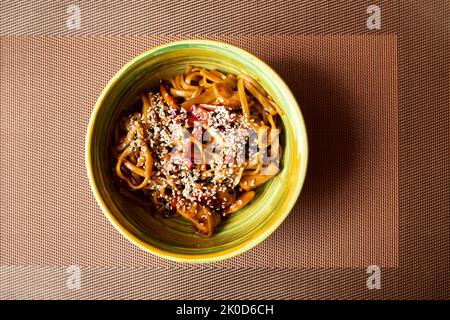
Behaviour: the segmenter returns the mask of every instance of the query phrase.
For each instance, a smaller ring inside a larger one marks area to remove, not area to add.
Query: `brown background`
[[[382,2],[383,30],[369,32],[365,27],[367,1],[338,4],[322,1],[312,4],[293,2],[272,2],[267,8],[246,2],[224,3],[220,7],[225,23],[206,18],[195,27],[182,18],[187,14],[174,5],[147,7],[139,3],[122,9],[115,1],[108,7],[84,4],[83,28],[75,33],[86,37],[56,36],[69,33],[64,27],[64,4],[22,6],[2,3],[2,15],[7,17],[2,25],[1,50],[1,264],[2,296],[8,298],[27,297],[74,298],[385,298],[449,298],[448,136],[449,104],[448,6],[446,2],[437,2],[431,6]],[[84,135],[88,118],[99,92],[113,74],[130,58],[156,44],[186,37],[206,37],[234,43],[260,56],[279,72],[294,92],[301,106],[308,128],[311,156],[306,184],[294,211],[273,236],[249,253],[225,262],[203,266],[183,266],[155,258],[139,250],[120,237],[101,214],[88,188],[84,165]],[[65,290],[65,268],[69,263],[83,266],[83,289],[76,292]],[[370,263],[383,267],[383,290],[367,290],[365,268]],[[153,19],[147,23],[138,17],[165,10],[172,12],[165,20]],[[163,33],[185,33],[189,31],[202,34],[214,32],[222,34],[171,36]],[[143,36],[117,36],[140,33],[154,34]],[[203,278],[201,287],[190,279]]]

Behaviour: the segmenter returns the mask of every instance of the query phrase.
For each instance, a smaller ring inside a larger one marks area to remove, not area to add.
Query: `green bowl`
[[[118,231],[129,240],[143,249],[157,256],[179,262],[202,263],[214,262],[232,257],[251,249],[268,237],[283,221],[291,211],[300,193],[306,175],[308,152],[306,129],[299,107],[293,95],[285,83],[276,72],[263,62],[251,54],[237,47],[220,42],[200,40],[189,40],[169,43],[152,49],[138,56],[124,66],[110,81],[104,89],[97,101],[89,123],[86,140],[86,163],[90,184],[96,199],[105,215]],[[194,234],[190,222],[180,217],[164,219],[152,214],[148,209],[124,196],[113,181],[113,165],[110,153],[114,126],[124,108],[132,103],[142,89],[149,89],[162,78],[166,79],[185,70],[186,64],[216,69],[234,74],[245,73],[257,80],[275,100],[285,113],[282,115],[284,148],[280,173],[260,189],[252,202],[240,211],[229,216],[217,229],[211,238],[204,239]]]

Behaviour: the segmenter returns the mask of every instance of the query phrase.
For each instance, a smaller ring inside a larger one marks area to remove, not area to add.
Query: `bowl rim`
[[[177,262],[198,264],[216,262],[228,259],[236,256],[248,251],[256,246],[266,239],[278,228],[291,212],[301,192],[306,176],[308,160],[308,145],[307,132],[305,122],[299,106],[295,97],[288,86],[275,70],[259,58],[246,50],[230,44],[219,41],[198,39],[190,39],[170,42],[159,45],[143,52],[133,58],[123,66],[120,70],[116,72],[103,89],[94,107],[89,120],[85,142],[85,159],[89,182],[93,194],[103,213],[116,230],[129,241],[143,250],[159,257]],[[300,176],[294,190],[292,190],[288,205],[280,217],[271,224],[265,227],[255,235],[237,248],[231,248],[224,251],[209,254],[179,254],[163,250],[143,241],[134,235],[118,222],[107,206],[101,195],[94,177],[91,162],[91,142],[95,123],[97,116],[106,96],[109,92],[112,86],[116,84],[121,78],[125,71],[138,61],[146,57],[150,57],[160,50],[179,45],[202,45],[225,48],[227,50],[236,52],[257,64],[260,69],[271,74],[280,85],[284,95],[289,102],[300,123],[301,139],[302,150],[300,162]]]

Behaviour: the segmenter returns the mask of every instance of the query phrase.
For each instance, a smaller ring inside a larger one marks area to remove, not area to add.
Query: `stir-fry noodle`
[[[139,102],[116,124],[113,151],[115,162],[115,173],[119,181],[127,190],[139,192],[152,203],[156,211],[167,217],[179,215],[191,221],[198,234],[209,238],[223,218],[243,208],[253,200],[259,187],[278,174],[281,154],[281,145],[278,139],[281,128],[281,109],[258,82],[243,73],[237,76],[199,67],[187,66],[185,72],[165,81],[161,80],[158,86],[140,95]]]

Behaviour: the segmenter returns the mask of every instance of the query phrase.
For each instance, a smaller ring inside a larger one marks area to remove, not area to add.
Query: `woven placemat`
[[[397,126],[396,36],[210,36],[206,38],[224,41],[242,47],[259,56],[277,70],[292,89],[298,100],[307,123],[311,155],[306,185],[291,215],[277,232],[260,246],[241,256],[215,265],[221,267],[362,267],[374,264],[385,267],[395,267],[398,261]],[[121,66],[143,50],[183,37],[157,35],[136,37],[93,37],[89,38],[31,37],[5,38],[2,42],[2,117],[3,141],[4,154],[1,164],[3,193],[2,232],[2,263],[9,265],[148,266],[157,267],[178,265],[143,252],[120,236],[103,216],[91,193],[84,165],[84,145],[87,123],[96,100],[105,84]]]

